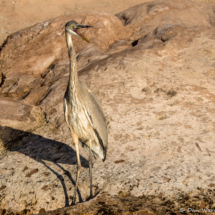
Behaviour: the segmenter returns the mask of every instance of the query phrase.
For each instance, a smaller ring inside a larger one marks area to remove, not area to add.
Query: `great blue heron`
[[[77,158],[77,172],[76,183],[73,198],[72,204],[75,204],[76,200],[76,194],[78,186],[79,175],[81,170],[81,166],[78,143],[80,143],[89,153],[89,162],[90,184],[90,199],[92,196],[92,153],[95,158],[99,158],[105,161],[106,157],[107,148],[108,142],[108,135],[106,121],[105,117],[103,113],[102,108],[96,97],[88,88],[84,83],[78,80],[76,54],[73,44],[72,39],[72,34],[79,37],[90,43],[88,39],[81,34],[77,29],[84,28],[88,28],[92,26],[78,24],[77,22],[73,21],[69,21],[65,26],[65,32],[68,51],[70,61],[69,74],[69,79],[67,89],[64,96],[64,112],[66,121],[70,129],[75,146]]]

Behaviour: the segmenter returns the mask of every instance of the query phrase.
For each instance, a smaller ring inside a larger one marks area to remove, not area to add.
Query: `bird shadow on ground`
[[[4,127],[0,126],[0,138],[6,151],[17,151],[33,159],[42,164],[53,173],[54,173],[61,183],[64,191],[65,197],[65,207],[69,206],[69,200],[67,191],[63,176],[58,173],[51,168],[48,164],[44,162],[44,160],[53,162],[56,165],[65,173],[75,187],[75,181],[72,177],[69,171],[65,170],[60,164],[64,164],[75,165],[77,164],[76,152],[68,145],[61,142],[42,137],[42,136],[27,132],[11,128],[6,126]],[[81,162],[83,167],[89,168],[89,163],[84,157],[80,156]],[[77,191],[79,199],[79,202],[83,202],[80,191],[78,189]]]

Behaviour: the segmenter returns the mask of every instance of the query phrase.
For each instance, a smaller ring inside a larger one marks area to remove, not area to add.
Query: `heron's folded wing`
[[[87,111],[90,119],[93,125],[94,130],[100,142],[102,141],[102,144],[105,151],[106,153],[108,142],[108,136],[106,120],[101,106],[95,95],[91,92],[88,92],[87,97],[87,103],[88,103],[87,107]]]

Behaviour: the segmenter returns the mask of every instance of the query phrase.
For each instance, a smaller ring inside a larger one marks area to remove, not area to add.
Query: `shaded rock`
[[[177,214],[181,208],[193,207],[197,209],[203,205],[209,208],[214,208],[214,197],[213,184],[215,176],[213,169],[215,162],[214,154],[215,108],[214,49],[215,51],[213,19],[215,19],[214,6],[182,0],[160,0],[136,6],[114,16],[99,13],[71,15],[48,21],[23,30],[9,36],[1,51],[0,120],[0,136],[2,156],[0,162],[1,198],[0,207],[6,213],[14,213],[26,210],[32,213],[45,212],[49,214],[73,214],[77,213],[98,214]],[[94,29],[83,32],[93,44],[87,44],[75,37],[74,43],[77,53],[79,79],[87,84],[96,95],[101,103],[108,121],[109,133],[109,143],[107,159],[104,163],[94,159],[93,172],[93,188],[94,198],[89,201],[89,185],[88,154],[80,147],[82,167],[77,201],[83,203],[67,208],[62,207],[71,205],[76,173],[76,157],[70,132],[64,120],[63,111],[63,97],[68,82],[69,64],[63,29],[66,22],[73,19],[84,24],[94,25]],[[53,212],[57,208],[64,208]]]
[[[5,97],[0,97],[0,121],[2,126],[10,126],[14,128],[21,128],[25,131],[31,131],[35,128],[44,124],[45,120],[42,111],[38,108],[27,105],[21,102],[11,100]]]

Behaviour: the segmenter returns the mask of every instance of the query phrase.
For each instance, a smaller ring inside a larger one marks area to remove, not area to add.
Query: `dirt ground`
[[[119,1],[111,0],[99,0],[101,1],[93,0],[38,0],[0,0],[0,45],[8,35],[21,29],[43,21],[64,15],[72,13],[100,12],[115,14],[135,5],[142,3],[152,1],[150,0],[132,0],[134,1],[126,0],[117,0]],[[198,1],[210,3],[215,4],[215,0],[195,0]]]

